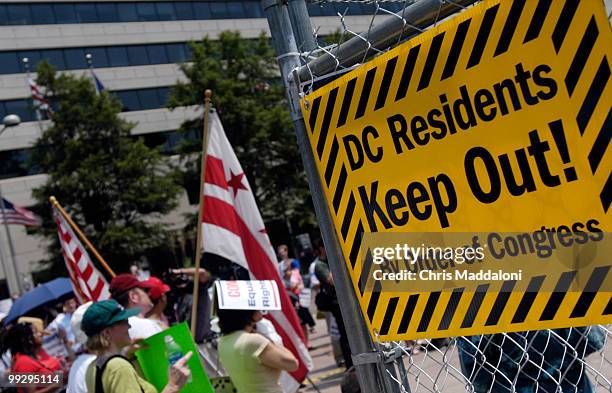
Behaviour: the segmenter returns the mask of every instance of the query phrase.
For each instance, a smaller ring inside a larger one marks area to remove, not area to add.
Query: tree
[[[44,89],[54,111],[52,115],[52,124],[35,143],[32,164],[40,167],[49,179],[40,187],[32,191],[39,205],[44,223],[37,233],[52,240],[49,246],[49,259],[41,261],[54,269],[64,265],[48,198],[54,194],[100,252],[116,271],[126,271],[132,262],[139,260],[144,253],[165,243],[167,229],[159,219],[176,207],[180,188],[176,183],[176,176],[159,152],[146,146],[143,141],[129,134],[135,125],[120,118],[121,104],[116,97],[106,92],[98,94],[88,76],[74,76],[66,73],[58,74],[52,66],[45,62],[39,64],[37,83]]]
[[[243,39],[237,31],[220,33],[218,40],[205,39],[190,43],[192,56],[191,61],[179,66],[188,81],[177,83],[170,93],[169,107],[200,105],[204,102],[204,91],[210,88],[213,92],[213,102],[220,116],[229,140],[233,147],[254,190],[256,200],[265,220],[277,219],[288,220],[302,226],[315,223],[307,182],[291,121],[277,63],[267,38],[262,34],[257,40]],[[183,184],[197,193],[199,181],[199,169],[201,142],[196,139],[182,146],[182,155],[186,168],[182,178]],[[180,128],[184,133],[202,130],[202,117],[186,121]]]

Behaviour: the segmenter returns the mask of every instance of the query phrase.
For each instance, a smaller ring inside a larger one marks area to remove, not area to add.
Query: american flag
[[[217,255],[236,263],[246,269],[253,280],[274,280],[279,288],[283,288],[273,247],[267,234],[252,191],[239,162],[226,136],[218,115],[213,111],[210,121],[210,130],[207,153],[203,204],[202,243],[204,252]],[[266,316],[272,323],[283,341],[283,345],[295,355],[299,363],[299,369],[289,374],[282,372],[280,379],[284,392],[296,392],[312,367],[312,360],[305,345],[305,341],[298,317],[286,291],[280,291],[281,311],[271,311]]]
[[[35,109],[37,110],[37,113],[40,117],[40,111],[48,112],[46,114],[52,113],[48,100],[44,96],[41,91],[39,86],[35,83],[33,79],[29,78],[28,81],[31,91],[31,95]]]
[[[8,224],[13,224],[29,226],[41,226],[41,220],[36,214],[29,210],[15,205],[6,199],[2,197],[3,205],[3,209],[0,209],[0,222],[5,222]]]
[[[88,253],[85,248],[76,236],[69,224],[57,209],[53,207],[54,218],[58,228],[58,233],[63,255],[70,278],[74,291],[82,304],[88,301],[98,301],[110,298],[109,285],[107,281],[94,265],[91,260]]]

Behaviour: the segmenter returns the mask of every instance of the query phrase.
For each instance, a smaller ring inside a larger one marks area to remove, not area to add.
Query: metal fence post
[[[310,189],[323,238],[329,258],[331,272],[336,277],[335,284],[346,329],[350,334],[348,338],[351,349],[357,361],[355,366],[362,391],[369,393],[390,393],[385,382],[385,372],[382,355],[376,351],[360,311],[361,310],[354,292],[339,244],[335,236],[332,222],[324,196],[320,179],[318,175],[312,151],[309,145],[307,133],[299,104],[299,87],[293,77],[293,73],[300,65],[300,59],[287,7],[283,0],[262,0],[261,4],[268,21],[273,41],[277,54],[283,80],[288,95],[289,107],[305,169],[308,176]]]
[[[300,52],[306,52],[311,51],[317,48],[317,43],[314,36],[312,26],[310,22],[307,6],[305,0],[288,0],[288,10],[296,42],[297,47]]]

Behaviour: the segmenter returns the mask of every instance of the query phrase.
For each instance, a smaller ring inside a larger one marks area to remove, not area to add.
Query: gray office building
[[[133,131],[152,144],[161,146],[163,153],[172,154],[179,137],[176,131],[183,121],[200,113],[197,107],[185,107],[170,111],[164,105],[170,87],[182,77],[177,64],[189,60],[188,41],[208,36],[214,39],[223,30],[238,30],[245,38],[255,38],[268,29],[259,1],[140,1],[136,0],[114,1],[78,1],[11,0],[0,2],[0,119],[9,113],[21,116],[22,124],[5,130],[0,136],[0,185],[3,196],[16,205],[27,207],[34,203],[30,190],[45,182],[45,174],[27,164],[32,145],[50,121],[37,122],[27,81],[27,65],[33,71],[40,59],[46,59],[61,71],[81,74],[87,71],[86,54],[90,54],[96,74],[106,89],[119,97],[125,107],[121,117],[138,124]],[[14,265],[9,250],[6,227],[0,225],[0,248],[4,269],[0,269],[0,279],[8,278],[8,291],[16,293],[17,283],[13,278],[17,276],[26,287],[31,283],[31,272],[37,269],[36,262],[44,258],[45,248],[40,238],[27,235],[24,226],[10,225],[9,229],[14,249]],[[350,20],[355,31],[367,30],[373,5],[343,4],[320,6],[309,3],[309,11],[321,35],[335,31],[340,25],[335,12],[349,8]],[[182,226],[182,212],[195,210],[183,195],[178,211],[166,218],[178,228]],[[4,281],[0,281],[0,299],[8,295]],[[14,272],[13,265],[17,266],[18,274]]]

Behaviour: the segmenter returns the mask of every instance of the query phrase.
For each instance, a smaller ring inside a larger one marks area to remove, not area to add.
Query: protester
[[[282,244],[277,247],[277,255],[279,259],[279,271],[282,277],[282,275],[284,270],[294,262],[294,261],[298,263],[298,267],[299,267],[299,263],[300,262],[295,259],[289,257],[288,246],[284,244]]]
[[[149,286],[148,294],[153,304],[153,308],[145,315],[148,319],[152,320],[158,324],[162,330],[169,328],[168,318],[164,314],[168,301],[166,293],[170,291],[170,287],[164,283],[161,279],[152,276],[144,283]]]
[[[67,373],[58,359],[49,355],[42,347],[42,320],[40,320],[39,326],[29,323],[18,323],[10,328],[5,337],[7,346],[12,355],[12,363],[11,372],[18,373],[26,373],[49,374],[56,372]],[[39,387],[17,387],[18,393],[43,393],[56,391],[59,387],[55,386]]]
[[[218,348],[221,361],[229,375],[238,393],[284,393],[279,383],[279,378],[281,371],[293,372],[299,367],[298,361],[290,351],[281,345],[277,345],[261,334],[254,332],[255,324],[262,318],[260,311],[248,310],[225,310],[219,309],[218,313],[220,329],[223,335],[219,340]]]
[[[61,338],[65,336],[66,338],[66,345],[71,346],[73,351],[76,351],[75,345],[76,345],[74,334],[72,333],[71,320],[72,316],[78,305],[77,301],[74,297],[64,301],[62,305],[62,313],[59,313],[53,321],[47,326],[46,330],[52,333],[58,334]]]
[[[88,302],[78,307],[75,311],[71,319],[71,326],[77,345],[78,351],[80,352],[74,361],[70,369],[67,388],[67,393],[88,393],[87,387],[85,381],[86,371],[90,364],[95,360],[96,356],[88,351],[85,345],[87,341],[87,337],[81,328],[81,324],[83,316],[86,311],[93,303],[92,302]]]
[[[132,340],[145,339],[164,330],[154,321],[144,317],[153,307],[153,304],[146,291],[151,288],[149,284],[140,281],[134,276],[130,274],[119,274],[113,278],[110,284],[110,291],[112,298],[125,308],[130,310],[135,309],[139,311],[131,316],[129,321],[130,327],[129,333]]]
[[[301,293],[304,289],[304,284],[299,269],[299,263],[294,260],[287,266],[287,261],[281,262],[282,268],[282,281],[297,312],[305,339],[305,343],[310,350],[312,348],[308,346],[309,328],[315,327],[315,322],[308,308],[301,305],[300,298]]]
[[[331,313],[336,321],[340,336],[340,343],[346,369],[352,367],[352,360],[350,348],[335,289],[333,278],[328,265],[326,250],[322,241],[318,240],[315,244],[317,255],[315,262],[315,274],[320,283],[320,290],[316,298],[316,304],[318,309],[322,311],[326,311]]]
[[[140,312],[138,308],[124,309],[114,300],[105,300],[92,304],[84,314],[81,324],[82,329],[88,337],[87,344],[88,350],[97,355],[96,361],[91,363],[87,369],[85,378],[88,392],[95,393],[157,393],[156,388],[137,374],[136,370],[128,360],[120,355],[122,348],[131,344],[129,320]],[[169,371],[168,383],[160,393],[178,393],[188,380],[191,374],[189,369],[185,364],[192,357],[192,352],[189,352],[172,366]]]

